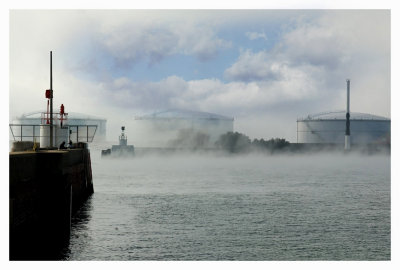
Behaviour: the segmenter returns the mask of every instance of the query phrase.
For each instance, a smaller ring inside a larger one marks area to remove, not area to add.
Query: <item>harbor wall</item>
[[[79,149],[57,150],[49,150],[10,152],[9,156],[9,186],[10,194],[9,198],[10,214],[10,260],[43,260],[55,258],[53,253],[57,252],[69,241],[71,226],[71,217],[78,211],[80,207],[93,192],[90,155],[89,150],[84,147]]]

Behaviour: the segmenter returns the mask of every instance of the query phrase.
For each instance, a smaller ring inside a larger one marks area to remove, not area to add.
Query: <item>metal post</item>
[[[77,137],[76,141],[78,144],[78,135],[79,127],[77,125],[76,129],[77,127]]]
[[[21,130],[20,133],[21,131],[20,136],[20,141],[22,141],[22,124],[21,126]]]
[[[348,79],[346,80],[347,84],[347,99],[346,122],[345,141],[345,150],[350,150],[350,80]]]
[[[89,142],[88,139],[88,133],[89,135],[88,129],[88,125],[87,127],[87,142]]]
[[[52,51],[50,51],[50,143],[50,147],[53,147],[53,93],[52,76]]]

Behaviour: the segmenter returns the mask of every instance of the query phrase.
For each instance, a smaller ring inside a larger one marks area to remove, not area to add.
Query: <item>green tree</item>
[[[264,151],[267,150],[271,152],[273,152],[277,150],[281,150],[289,146],[290,144],[289,142],[284,139],[277,138],[273,139],[275,138],[265,141],[264,139],[258,140],[259,139],[254,139],[252,143],[252,148],[256,150],[260,150]]]
[[[183,148],[187,148],[196,150],[197,149],[206,148],[208,145],[210,136],[207,134],[197,130],[191,129],[181,129],[178,133],[176,138],[168,142],[171,147]]]
[[[237,132],[228,132],[228,133],[221,135],[219,139],[217,140],[215,144],[218,148],[222,149],[231,153],[241,153],[250,151],[251,141],[248,136],[245,135]]]

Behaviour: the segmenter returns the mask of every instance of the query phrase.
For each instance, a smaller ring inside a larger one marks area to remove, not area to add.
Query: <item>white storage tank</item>
[[[53,147],[57,147],[57,148],[63,143],[61,142],[65,142],[65,146],[68,144],[69,140],[69,128],[67,127],[53,126]],[[40,147],[43,148],[50,147],[50,125],[41,125],[40,128]]]
[[[233,130],[233,118],[212,113],[177,109],[170,109],[139,117],[135,117],[131,134],[132,141],[138,146],[145,147],[213,147],[215,142],[221,135]]]
[[[45,148],[50,147],[50,125],[41,125],[40,128],[40,147]],[[53,138],[52,143],[55,148],[56,146],[55,141],[55,137],[54,135]],[[55,135],[55,127],[57,126],[53,126],[53,134]]]
[[[333,112],[326,112],[310,115],[306,117],[297,119],[297,143],[317,143],[340,144],[344,144],[344,138],[346,126],[346,111],[335,111]],[[389,118],[364,113],[350,112],[350,136],[351,144],[390,143],[391,123]]]

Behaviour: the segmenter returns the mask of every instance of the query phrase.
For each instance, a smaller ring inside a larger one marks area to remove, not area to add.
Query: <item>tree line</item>
[[[291,143],[284,139],[278,138],[273,138],[268,140],[260,139],[254,139],[252,142],[249,137],[243,134],[236,132],[227,132],[219,137],[219,139],[215,142],[215,146],[220,149],[226,151],[230,153],[245,153],[255,151],[268,152],[272,153],[278,151],[283,151],[288,149]]]

